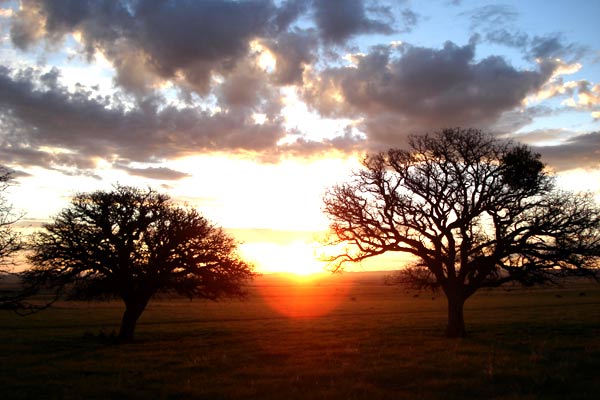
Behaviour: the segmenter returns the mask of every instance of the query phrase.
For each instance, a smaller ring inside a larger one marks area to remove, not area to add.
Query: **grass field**
[[[8,312],[0,313],[0,399],[341,399],[596,399],[600,391],[600,285],[582,284],[551,288],[481,291],[466,303],[468,338],[450,340],[443,337],[446,314],[444,297],[406,292],[397,287],[384,286],[376,274],[345,274],[320,281],[293,283],[274,277],[260,277],[254,284],[246,301],[206,302],[175,299],[153,301],[139,321],[135,344],[115,345],[110,336],[117,330],[122,310],[120,302],[94,303],[63,302],[46,311],[24,318]]]

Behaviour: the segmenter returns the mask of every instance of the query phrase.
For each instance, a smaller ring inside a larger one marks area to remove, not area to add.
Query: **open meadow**
[[[5,399],[384,399],[593,399],[600,393],[600,284],[576,283],[563,287],[480,291],[465,306],[468,338],[448,339],[443,336],[446,319],[446,302],[441,294],[408,292],[398,287],[384,286],[381,275],[372,273],[332,275],[320,280],[289,281],[277,276],[263,276],[254,281],[247,300],[213,302],[164,299],[152,301],[138,323],[135,343],[118,345],[112,341],[123,311],[121,302],[61,302],[51,309],[23,318],[4,310],[0,315],[0,398]]]

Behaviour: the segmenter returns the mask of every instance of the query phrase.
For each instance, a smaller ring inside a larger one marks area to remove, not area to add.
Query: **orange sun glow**
[[[268,306],[283,316],[294,318],[312,318],[322,316],[330,313],[346,299],[348,292],[348,287],[344,284],[340,285],[326,268],[326,263],[319,259],[321,255],[320,245],[301,240],[288,243],[258,242],[241,244],[240,248],[242,255],[256,264],[257,271],[266,275],[262,277],[257,289],[263,299]]]
[[[291,318],[314,318],[323,316],[331,313],[347,300],[351,282],[340,282],[337,276],[329,274],[295,275],[287,274],[276,274],[263,278],[262,284],[257,286],[258,292],[267,305],[281,315]]]
[[[240,246],[241,252],[244,257],[255,264],[258,272],[265,273],[285,273],[303,276],[325,272],[326,263],[320,260],[319,257],[316,244],[307,243],[304,241],[295,241],[288,244],[282,244],[263,242],[245,243]]]

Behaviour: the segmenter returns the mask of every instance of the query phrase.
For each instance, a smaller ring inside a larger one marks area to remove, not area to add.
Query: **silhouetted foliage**
[[[448,336],[455,337],[465,335],[463,303],[480,288],[498,286],[514,280],[528,286],[568,275],[596,276],[600,251],[600,214],[592,196],[558,191],[538,156],[526,147],[497,140],[478,130],[456,128],[410,138],[410,150],[395,149],[365,157],[363,169],[353,174],[353,181],[330,188],[324,199],[324,210],[331,220],[331,244],[351,244],[348,249],[330,260],[338,270],[347,262],[355,262],[390,251],[411,253],[418,261],[395,277],[417,288],[440,286],[448,300]]]
[[[11,171],[0,165],[0,279],[10,276],[14,276],[12,269],[14,262],[14,256],[22,249],[23,245],[22,237],[18,232],[14,230],[14,224],[19,220],[21,216],[15,212],[13,207],[4,194],[11,184],[12,178]],[[25,309],[29,307],[23,302],[29,293],[19,290],[15,288],[0,290],[0,309],[8,309],[17,311]]]
[[[516,146],[507,151],[502,157],[501,162],[502,168],[501,173],[503,178],[503,182],[510,187],[516,190],[529,190],[534,194],[543,182],[545,176],[543,173],[544,165],[541,161],[541,154],[533,153],[526,147],[527,146]]]
[[[112,296],[120,297],[126,305],[119,334],[120,341],[132,341],[136,323],[151,298],[159,292],[173,292],[192,298],[216,299],[222,296],[242,296],[242,283],[253,276],[253,266],[240,259],[236,253],[237,245],[234,239],[209,222],[194,209],[176,207],[167,196],[151,189],[145,190],[124,186],[116,186],[113,190],[78,194],[71,200],[71,205],[60,212],[53,222],[44,226],[44,231],[37,233],[32,240],[32,254],[29,259],[35,267],[24,274],[24,280],[31,286],[56,288],[58,294],[65,292],[70,298],[91,299]]]
[[[12,178],[11,172],[0,165],[0,272],[6,272],[7,263],[11,256],[16,252],[22,248],[21,236],[13,229],[14,224],[19,220],[19,216],[15,215],[12,204],[9,203],[4,194],[10,185]]]

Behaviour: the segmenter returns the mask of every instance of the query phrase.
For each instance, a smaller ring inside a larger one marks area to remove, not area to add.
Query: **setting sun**
[[[257,270],[265,273],[282,272],[304,276],[312,274],[324,272],[326,263],[319,260],[318,247],[318,243],[310,243],[299,240],[288,244],[284,244],[264,242],[248,243],[240,245],[240,249],[243,256],[250,261],[256,264]]]

